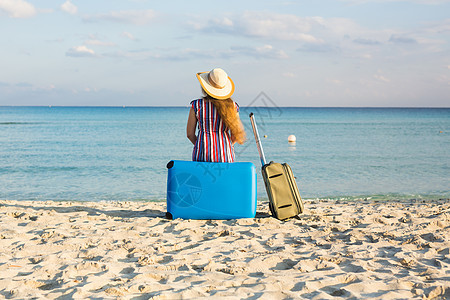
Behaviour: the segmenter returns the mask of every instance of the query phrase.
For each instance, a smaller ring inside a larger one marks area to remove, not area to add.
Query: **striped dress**
[[[198,129],[197,140],[193,150],[192,159],[194,161],[219,162],[234,162],[235,157],[234,148],[232,144],[229,130],[222,121],[214,105],[210,101],[206,101],[202,99],[192,100],[191,105],[195,112],[198,123]],[[239,106],[235,102],[236,110],[239,111]]]

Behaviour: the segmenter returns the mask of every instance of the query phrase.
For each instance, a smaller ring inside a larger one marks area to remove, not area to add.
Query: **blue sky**
[[[279,106],[364,106],[450,107],[450,0],[394,0],[228,1],[165,1],[127,0],[65,1],[0,0],[0,105],[41,105],[182,106],[200,95],[200,88],[194,73],[222,66],[237,84],[233,99],[242,105],[250,104],[262,91]]]

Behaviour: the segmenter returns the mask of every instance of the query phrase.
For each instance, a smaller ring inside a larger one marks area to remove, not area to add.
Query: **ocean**
[[[191,160],[192,145],[186,137],[186,124],[189,107],[0,107],[0,199],[15,200],[110,201],[165,201],[167,173],[166,164],[172,159]],[[286,162],[292,166],[303,199],[350,199],[368,198],[375,199],[450,199],[450,108],[309,108],[241,107],[240,115],[247,132],[247,143],[235,146],[237,161],[252,161],[259,171],[261,166],[248,115],[254,111],[267,161]],[[261,175],[258,172],[258,200],[268,200]],[[296,135],[296,144],[288,142],[288,135]]]

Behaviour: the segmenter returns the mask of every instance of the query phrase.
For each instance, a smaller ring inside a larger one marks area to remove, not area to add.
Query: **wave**
[[[28,125],[43,124],[43,122],[0,122],[0,125]]]

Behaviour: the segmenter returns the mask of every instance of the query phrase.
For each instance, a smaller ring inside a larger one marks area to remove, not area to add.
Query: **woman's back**
[[[221,118],[215,105],[210,101],[203,99],[198,99],[191,102],[191,105],[197,119],[198,125],[198,133],[192,156],[192,161],[224,162],[234,162],[235,158],[234,148],[229,130]],[[238,104],[234,103],[237,113],[239,110]]]
[[[192,157],[193,161],[218,162],[234,162],[235,159],[234,146],[235,141],[241,144],[245,143],[245,132],[238,113],[239,107],[231,98],[235,88],[233,81],[228,76],[225,71],[219,68],[215,68],[209,72],[203,72],[197,73],[197,79],[199,80],[204,96],[203,98],[192,101],[186,128],[187,138],[193,143],[194,147]],[[198,127],[198,134],[195,133]]]

